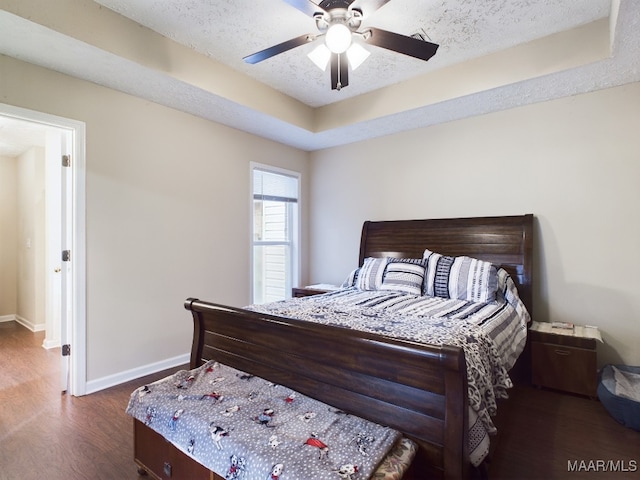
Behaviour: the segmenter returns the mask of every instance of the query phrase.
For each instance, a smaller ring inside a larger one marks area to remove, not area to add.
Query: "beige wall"
[[[640,83],[453,122],[312,154],[310,196],[311,282],[340,282],[357,263],[360,229],[364,220],[502,215],[535,213],[535,270],[534,313],[536,320],[566,321],[599,326],[607,344],[599,347],[599,363],[618,362],[640,365],[640,119]]]
[[[339,283],[356,264],[361,223],[367,219],[417,218],[534,213],[536,217],[536,263],[535,316],[541,320],[566,320],[601,326],[607,344],[600,349],[600,360],[640,364],[639,250],[640,164],[639,84],[632,85],[491,114],[309,154],[143,100],[0,55],[0,102],[87,122],[86,226],[87,258],[87,380],[95,380],[187,353],[192,326],[181,302],[189,295],[238,306],[249,303],[249,162],[255,161],[303,172],[303,212],[310,225],[303,224],[303,248],[309,243],[310,256],[303,258],[303,281]]]
[[[0,317],[13,317],[17,312],[17,231],[18,227],[17,212],[17,160],[14,158],[0,157]]]
[[[40,147],[33,147],[17,158],[17,213],[18,217],[17,240],[17,309],[15,313],[19,316],[22,322],[34,329],[40,330],[44,328],[45,320],[45,283],[44,272],[45,250],[45,179],[44,175],[45,167],[45,158],[44,149]]]
[[[0,102],[86,122],[87,378],[92,381],[185,354],[190,350],[192,323],[182,304],[189,296],[240,306],[249,303],[249,267],[250,187],[249,162],[254,161],[302,172],[304,186],[308,180],[307,153],[140,99],[0,55]],[[307,241],[306,228],[303,224],[303,248]],[[303,212],[308,203],[303,195]],[[303,264],[303,279],[308,272]]]

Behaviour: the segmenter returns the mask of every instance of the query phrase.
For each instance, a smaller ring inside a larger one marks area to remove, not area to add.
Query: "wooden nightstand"
[[[576,326],[574,330],[551,329],[549,324],[542,324],[534,321],[529,332],[531,341],[532,383],[537,386],[551,388],[568,392],[595,397],[597,386],[597,362],[596,341],[601,339],[597,328]]]
[[[293,287],[292,290],[292,297],[296,298],[299,297],[303,297],[317,295],[329,292],[330,290],[322,289],[307,287]]]

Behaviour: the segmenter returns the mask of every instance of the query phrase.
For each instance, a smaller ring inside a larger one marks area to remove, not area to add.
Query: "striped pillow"
[[[355,281],[356,288],[363,290],[377,290],[381,287],[385,270],[388,260],[387,258],[380,258],[366,257]]]
[[[384,290],[397,291],[419,296],[422,294],[422,287],[424,282],[425,272],[426,260],[422,259],[400,259],[390,258],[388,262],[382,284],[379,290]]]
[[[342,288],[347,288],[355,286],[356,282],[360,269],[361,268],[356,268],[351,272],[341,285]]]
[[[424,294],[433,296],[485,303],[495,302],[498,285],[497,268],[489,262],[465,256],[454,257],[441,255],[426,249],[423,256],[427,263],[424,287]]]

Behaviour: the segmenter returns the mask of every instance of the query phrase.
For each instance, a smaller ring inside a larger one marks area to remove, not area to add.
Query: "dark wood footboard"
[[[466,478],[469,474],[468,447],[468,410],[466,364],[461,348],[447,346],[437,347],[335,327],[267,315],[188,298],[184,306],[193,313],[194,327],[191,367],[195,368],[209,360],[214,360],[285,386],[347,412],[399,430],[419,444],[420,448],[415,461],[415,470],[422,475],[437,478]]]

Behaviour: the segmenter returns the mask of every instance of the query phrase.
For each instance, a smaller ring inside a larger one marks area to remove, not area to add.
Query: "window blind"
[[[253,196],[254,200],[279,201],[279,202],[298,203],[298,179],[288,175],[266,171],[258,169],[253,169]]]

